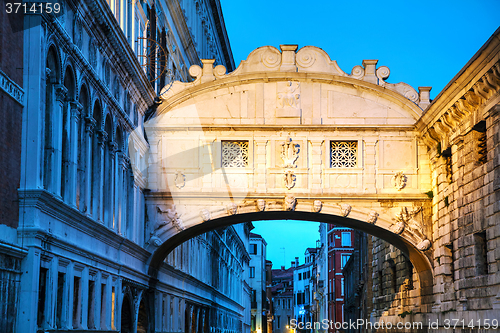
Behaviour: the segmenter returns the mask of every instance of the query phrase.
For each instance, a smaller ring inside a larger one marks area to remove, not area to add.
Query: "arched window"
[[[75,80],[71,68],[67,66],[64,77],[64,86],[67,91],[67,95],[63,105],[62,134],[62,162],[61,185],[61,194],[64,200],[68,201],[70,197],[70,191],[72,191],[70,184],[70,178],[72,177],[70,167],[71,159],[70,161],[71,139],[71,111],[69,101],[74,101],[75,97]]]
[[[108,114],[106,117],[104,130],[105,134],[104,155],[103,182],[103,199],[104,219],[104,223],[109,227],[114,229],[116,227],[115,222],[115,218],[113,210],[113,195],[114,183],[113,185],[114,166],[113,162],[114,158],[114,150],[111,144],[113,139],[112,134],[112,125],[111,116]]]
[[[86,179],[85,175],[86,165],[86,118],[89,113],[90,105],[88,89],[86,85],[83,85],[80,90],[79,102],[82,106],[78,128],[78,142],[77,146],[78,152],[77,167],[76,198],[76,204],[78,209],[83,212],[87,211],[85,199]]]
[[[99,135],[102,135],[101,129],[102,127],[102,109],[99,102],[96,102],[94,106],[93,115],[93,120],[95,124],[95,129],[92,136],[91,155],[91,163],[90,161],[91,169],[91,194],[90,211],[92,212],[92,216],[97,220],[101,218],[99,213],[100,211],[101,172],[101,165],[100,140]]]

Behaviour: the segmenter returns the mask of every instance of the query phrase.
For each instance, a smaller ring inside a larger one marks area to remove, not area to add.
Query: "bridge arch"
[[[170,251],[188,239],[218,227],[251,221],[288,219],[325,222],[357,229],[378,237],[397,247],[409,258],[418,274],[420,295],[431,295],[433,282],[433,258],[431,197],[432,179],[427,148],[419,138],[415,124],[429,104],[428,88],[417,91],[405,83],[387,83],[390,72],[386,66],[377,67],[377,60],[365,60],[346,74],[322,49],[308,46],[298,50],[296,45],[282,45],[279,49],[269,46],[258,48],[231,74],[222,66],[214,66],[214,60],[202,60],[203,66],[192,66],[189,71],[194,81],[186,83],[176,82],[167,90],[162,91],[161,103],[144,125],[149,143],[149,153],[142,156],[131,154],[135,172],[147,184],[146,205],[147,220],[146,231],[147,248],[152,254],[148,263],[153,285],[160,266]]]

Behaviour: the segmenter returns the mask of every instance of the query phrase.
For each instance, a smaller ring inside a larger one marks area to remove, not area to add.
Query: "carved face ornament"
[[[322,204],[321,200],[315,200],[313,204],[313,207],[314,211],[319,213],[320,212],[322,208]]]
[[[257,206],[259,210],[260,212],[261,210],[261,212],[265,210],[266,204],[265,200],[263,199],[258,199],[257,202]]]

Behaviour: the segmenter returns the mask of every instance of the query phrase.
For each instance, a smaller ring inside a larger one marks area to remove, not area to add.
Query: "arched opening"
[[[67,66],[64,77],[64,86],[67,91],[66,99],[63,103],[62,122],[62,162],[61,185],[61,194],[64,200],[68,201],[71,196],[70,191],[72,191],[70,184],[71,173],[70,168],[71,159],[70,161],[71,137],[71,106],[69,102],[75,100],[75,80],[71,66]]]
[[[86,85],[81,85],[79,97],[79,102],[82,106],[78,128],[78,146],[77,148],[78,152],[77,171],[76,194],[76,204],[78,209],[83,212],[86,212],[88,203],[85,198],[86,188],[86,179],[85,175],[87,164],[86,166],[87,152],[87,133],[86,126],[87,118],[90,112],[90,102],[88,89]]]
[[[114,177],[113,177],[115,169],[114,164],[114,153],[112,145],[111,145],[113,137],[111,116],[108,114],[106,117],[104,129],[103,148],[104,153],[103,190],[103,197],[104,223],[109,227],[115,229],[116,227],[116,222],[113,209],[113,192],[114,186],[113,181]]]
[[[55,182],[54,175],[57,174],[55,168],[60,166],[56,165],[57,156],[56,155],[57,142],[55,142],[56,134],[56,126],[53,126],[55,119],[54,111],[56,100],[56,86],[59,82],[60,78],[60,67],[57,52],[54,46],[51,46],[47,54],[46,69],[45,99],[44,140],[43,150],[44,161],[43,176],[42,174],[44,188],[54,192],[57,182]]]
[[[133,314],[131,302],[130,301],[128,295],[125,295],[123,299],[122,305],[121,318],[121,332],[124,333],[133,333],[133,318],[132,314]]]
[[[91,188],[90,211],[95,220],[103,221],[100,212],[100,207],[102,207],[102,200],[101,193],[102,189],[101,180],[101,169],[102,171],[101,162],[102,161],[101,154],[101,147],[100,142],[103,133],[102,128],[102,109],[98,100],[94,103],[92,122],[94,126],[94,130],[92,134],[92,142],[90,151],[91,179]]]
[[[145,300],[143,298],[140,303],[139,307],[137,323],[137,333],[146,333],[148,332],[149,318],[148,311]]]
[[[358,230],[381,239],[389,243],[399,249],[403,255],[409,259],[418,275],[420,295],[432,295],[433,278],[432,267],[429,259],[421,252],[408,240],[377,225],[351,218],[328,214],[296,211],[265,211],[263,212],[237,214],[206,221],[203,223],[197,224],[174,235],[160,245],[151,258],[149,265],[149,273],[152,278],[150,285],[154,287],[159,268],[162,263],[169,253],[173,251],[180,244],[194,237],[202,234],[208,231],[217,229],[240,223],[259,221],[290,220],[296,220],[329,223],[339,226],[343,226]]]

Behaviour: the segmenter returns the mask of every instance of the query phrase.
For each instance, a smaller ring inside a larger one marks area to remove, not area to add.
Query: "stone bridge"
[[[162,91],[162,102],[144,126],[150,146],[146,164],[135,159],[136,176],[140,169],[150,191],[146,196],[148,249],[153,253],[148,264],[153,280],[167,254],[187,239],[218,227],[249,221],[287,219],[326,222],[361,230],[385,240],[398,248],[410,259],[417,274],[415,301],[421,313],[456,311],[466,298],[452,281],[454,260],[459,259],[448,249],[455,248],[451,227],[458,214],[442,210],[460,205],[457,188],[447,186],[460,179],[450,171],[462,168],[466,163],[456,157],[456,144],[462,142],[476,123],[498,113],[498,107],[491,109],[498,97],[500,79],[497,58],[489,60],[493,67],[488,73],[476,66],[470,71],[480,73],[473,80],[461,79],[461,93],[442,97],[430,106],[429,87],[419,87],[419,91],[404,83],[392,84],[385,81],[389,76],[389,67],[377,66],[377,60],[365,60],[346,74],[322,49],[309,46],[297,50],[297,45],[280,45],[281,50],[268,46],[256,49],[231,74],[222,66],[213,66],[214,60],[203,60],[203,68],[193,65],[188,72],[196,80],[188,83],[175,82],[170,88]],[[491,123],[482,121],[483,127],[493,128]],[[488,103],[488,114],[480,108]]]

